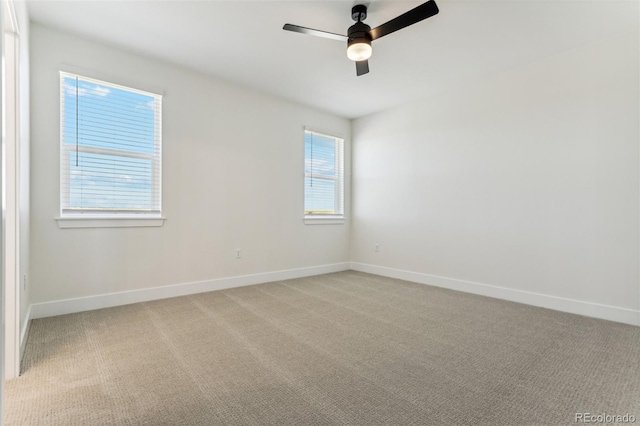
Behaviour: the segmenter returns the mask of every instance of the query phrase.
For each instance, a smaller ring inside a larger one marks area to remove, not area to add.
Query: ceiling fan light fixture
[[[427,1],[373,29],[363,22],[367,17],[367,6],[363,4],[358,4],[352,7],[351,19],[356,23],[348,28],[347,36],[289,24],[283,26],[284,30],[347,42],[347,57],[356,63],[356,75],[360,76],[369,73],[368,59],[372,56],[372,48],[371,43],[375,40],[417,23],[439,13],[439,9],[434,0]]]
[[[355,61],[362,61],[367,60],[371,57],[372,53],[372,49],[370,40],[365,39],[360,39],[349,43],[347,51],[347,55],[350,60]]]

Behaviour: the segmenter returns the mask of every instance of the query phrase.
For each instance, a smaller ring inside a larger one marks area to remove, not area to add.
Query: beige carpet
[[[573,423],[577,412],[635,415],[640,424],[640,328],[471,295],[353,271],[349,271],[37,320],[33,320],[24,361],[24,374],[6,385],[5,421],[7,425],[483,425],[533,425]]]

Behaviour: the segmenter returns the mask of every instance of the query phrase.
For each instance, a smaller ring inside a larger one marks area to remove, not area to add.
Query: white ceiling
[[[137,53],[164,60],[268,93],[350,118],[359,117],[404,103],[430,96],[466,82],[480,81],[482,76],[522,65],[608,37],[638,28],[639,14],[637,1],[552,1],[530,0],[496,1],[466,1],[436,0],[441,11],[438,15],[374,42],[369,74],[356,78],[354,63],[346,59],[346,46],[341,42],[282,31],[283,24],[288,23],[344,34],[351,24],[350,9],[355,4],[364,3],[369,5],[368,25],[375,27],[420,4],[421,0],[311,1],[237,1],[80,1],[28,0],[28,8],[32,21]]]

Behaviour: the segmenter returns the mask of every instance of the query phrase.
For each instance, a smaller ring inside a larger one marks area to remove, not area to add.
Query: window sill
[[[159,227],[163,225],[165,217],[135,217],[130,216],[116,217],[111,216],[107,217],[83,216],[69,216],[65,217],[55,217],[60,229],[73,228],[110,228],[133,227]]]
[[[320,216],[305,216],[304,221],[305,225],[319,225],[344,224],[345,220],[343,216],[324,217]]]

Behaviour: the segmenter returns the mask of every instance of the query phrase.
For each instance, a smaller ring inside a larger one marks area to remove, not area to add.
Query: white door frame
[[[5,307],[4,309],[5,296],[4,275],[2,272],[4,269],[3,243],[4,239],[4,214],[3,209],[0,209],[0,304],[0,354],[4,354],[5,344]],[[0,56],[2,67],[0,67],[1,78],[0,91],[0,99],[4,99],[5,87],[5,77],[4,66],[5,62],[4,45],[4,15],[6,11],[4,4],[6,0],[0,1]],[[4,383],[5,379],[4,368],[4,363],[0,362],[0,426],[3,424],[3,418]],[[4,145],[5,128],[4,119],[4,102],[0,102],[0,115],[1,119],[0,131],[2,147]],[[4,150],[0,148],[0,188],[4,182]]]
[[[4,369],[4,380],[18,377],[20,370],[20,257],[19,212],[19,155],[20,151],[19,100],[19,35],[17,18],[13,0],[4,0],[3,5],[3,20],[4,94],[4,111],[3,122],[4,126],[3,155],[2,203],[4,228],[2,241],[3,265],[3,284],[5,292],[4,305],[5,324]]]

